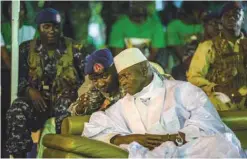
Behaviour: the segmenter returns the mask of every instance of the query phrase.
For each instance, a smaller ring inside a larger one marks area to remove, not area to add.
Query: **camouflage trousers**
[[[37,112],[34,108],[31,101],[26,98],[19,98],[14,101],[10,107],[7,112],[6,119],[7,117],[7,135],[6,148],[7,152],[14,155],[18,155],[24,152],[28,152],[31,151],[32,145],[33,144],[31,136],[31,132],[35,132],[39,129],[43,128],[44,124],[47,119],[51,117],[55,117],[56,119],[56,129],[57,133],[60,133],[61,125],[62,120],[67,116],[69,116],[69,111],[68,113],[67,109],[73,100],[73,98],[61,98],[57,101],[55,105],[51,107],[47,106],[50,108],[45,112]]]

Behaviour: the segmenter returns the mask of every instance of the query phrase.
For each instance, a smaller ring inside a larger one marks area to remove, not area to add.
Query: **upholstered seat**
[[[87,122],[91,116],[77,116],[75,117],[69,117],[64,120],[62,124],[62,134],[60,135],[49,134],[44,136],[43,144],[46,148],[44,151],[43,157],[48,158],[80,158],[88,157],[95,158],[124,158],[128,157],[128,153],[125,151],[113,145],[90,139],[81,136],[84,126],[84,122]],[[230,127],[235,133],[240,140],[243,148],[247,149],[247,111],[236,111],[232,112],[221,112],[219,113],[224,123]]]

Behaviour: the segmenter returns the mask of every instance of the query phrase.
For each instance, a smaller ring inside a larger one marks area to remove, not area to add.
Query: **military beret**
[[[41,24],[42,23],[49,23],[49,22],[58,24],[59,23],[61,22],[61,17],[58,11],[52,8],[47,8],[43,9],[42,11],[40,11],[36,17],[35,21],[37,25]]]
[[[97,73],[101,73],[106,69],[110,67],[113,63],[113,57],[111,51],[108,49],[101,49],[94,52],[86,57],[86,63],[84,71],[86,75],[89,74]]]

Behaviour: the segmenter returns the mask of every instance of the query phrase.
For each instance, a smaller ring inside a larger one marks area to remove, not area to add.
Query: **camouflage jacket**
[[[82,45],[76,43],[72,40],[65,37],[61,37],[56,49],[52,52],[48,51],[42,46],[41,41],[37,39],[25,42],[20,45],[19,58],[19,75],[18,96],[27,96],[26,92],[28,87],[35,88],[40,91],[44,98],[45,98],[49,101],[54,101],[57,97],[61,95],[65,92],[69,93],[69,90],[76,90],[84,80],[84,60],[87,53]]]
[[[243,86],[247,86],[247,68],[245,63],[246,59],[246,54],[247,50],[241,49],[247,44],[245,43],[246,39],[243,34],[234,44],[232,42],[228,41],[220,34],[220,35],[216,37],[212,40],[205,41],[202,43],[200,43],[192,59],[189,70],[187,74],[188,81],[201,88],[209,95],[213,92],[213,86],[220,84],[228,85],[230,89],[237,89]]]
[[[244,55],[245,53],[240,49],[244,47],[240,45],[244,44],[241,41],[245,38],[243,37],[236,41],[237,45],[234,48],[234,44],[233,44],[225,39],[221,36],[217,36],[217,37],[213,39],[213,47],[216,53],[215,54],[215,59],[213,63],[210,66],[208,73],[206,77],[209,81],[220,84],[225,84],[230,88],[238,89],[242,86],[247,85],[247,73],[246,75],[247,69],[245,68],[244,61]]]

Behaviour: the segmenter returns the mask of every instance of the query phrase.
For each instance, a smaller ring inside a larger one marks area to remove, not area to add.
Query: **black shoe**
[[[12,156],[14,158],[26,158],[27,157],[26,153],[22,153],[18,154],[13,154],[9,155]],[[11,157],[10,156],[10,158],[11,158]]]

